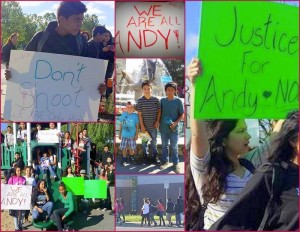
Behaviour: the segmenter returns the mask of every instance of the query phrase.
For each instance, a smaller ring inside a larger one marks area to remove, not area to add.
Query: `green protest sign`
[[[107,184],[105,180],[85,180],[84,183],[84,198],[97,198],[106,199],[107,197]]]
[[[71,191],[74,195],[84,195],[84,179],[81,177],[64,177],[63,176],[62,181],[65,185],[67,189],[67,191]]]
[[[204,1],[202,5],[201,29],[199,45],[199,55],[203,68],[203,75],[196,80],[195,108],[195,118],[204,119],[249,118],[285,118],[288,111],[298,110],[299,44],[299,19],[298,7],[272,2],[212,2]]]

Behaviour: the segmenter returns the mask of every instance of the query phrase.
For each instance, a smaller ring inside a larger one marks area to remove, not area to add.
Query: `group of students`
[[[55,223],[59,231],[67,230],[66,225],[67,220],[72,216],[75,211],[74,202],[74,197],[72,193],[67,191],[65,185],[62,183],[59,184],[59,188],[58,190],[60,194],[59,199],[64,205],[64,207],[53,210],[53,203],[49,192],[47,189],[45,180],[39,180],[37,183],[34,177],[33,167],[26,166],[25,169],[25,176],[21,175],[22,171],[21,167],[15,167],[14,171],[6,184],[15,185],[29,185],[33,187],[32,197],[31,201],[32,209],[32,216],[33,220],[47,221],[51,218]],[[10,214],[14,219],[14,223],[15,231],[23,231],[23,220],[25,217],[25,222],[29,222],[28,217],[31,210],[10,210]]]
[[[184,202],[181,196],[180,195],[177,199],[175,205],[169,197],[166,208],[161,198],[157,198],[157,205],[155,205],[151,204],[151,199],[149,198],[144,198],[143,201],[143,205],[141,211],[142,220],[141,221],[141,226],[146,225],[146,224],[150,227],[153,222],[154,226],[166,226],[166,224],[164,218],[165,212],[166,214],[166,219],[168,222],[168,227],[172,227],[173,223],[172,222],[172,217],[175,213],[176,223],[176,227],[180,227],[181,223],[183,220],[184,206]],[[155,221],[154,217],[156,214],[159,218],[159,224]]]
[[[298,160],[299,144],[298,140],[299,126],[299,111],[295,111],[288,114],[286,119],[277,121],[270,136],[265,143],[254,149],[249,148],[250,136],[247,131],[247,126],[244,119],[226,120],[197,120],[191,115],[191,143],[186,165],[186,191],[187,195],[186,202],[187,210],[185,216],[189,219],[186,230],[299,230],[299,222],[298,202],[299,198],[299,171]],[[191,82],[192,98],[194,101],[194,83],[196,78],[202,71],[200,60],[194,59],[188,67],[188,75]]]
[[[152,95],[152,87],[150,81],[143,81],[141,87],[143,92],[143,96],[139,98],[135,107],[131,102],[127,102],[125,111],[121,115],[119,118],[120,124],[119,130],[120,148],[122,151],[122,164],[125,168],[127,160],[127,148],[129,151],[129,161],[135,162],[136,144],[139,134],[139,129],[143,138],[142,141],[143,163],[145,165],[150,162],[160,166],[161,171],[168,167],[169,159],[169,151],[168,147],[170,141],[170,145],[174,172],[178,174],[180,173],[178,153],[178,135],[179,137],[178,125],[182,119],[184,114],[183,103],[175,94],[177,91],[177,84],[173,82],[169,82],[165,86],[166,97],[160,100],[156,97]],[[161,162],[158,158],[157,143],[157,134],[159,128],[162,140],[162,155]],[[148,144],[150,142],[152,154],[149,153]],[[148,139],[144,136],[142,134],[147,134],[149,138]]]

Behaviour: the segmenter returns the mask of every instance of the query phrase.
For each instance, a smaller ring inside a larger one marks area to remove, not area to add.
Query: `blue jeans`
[[[53,205],[53,203],[49,201],[46,204],[41,207],[40,208],[44,211],[43,213],[39,213],[37,209],[33,209],[32,212],[32,217],[34,220],[40,218],[41,214],[42,215],[45,211],[49,217],[50,216],[52,211]]]
[[[176,218],[176,225],[178,225],[178,227],[181,223],[181,219],[180,221],[181,215],[181,213],[177,213],[175,214]]]
[[[155,128],[151,130],[147,130],[147,131],[150,135],[152,139],[150,142],[151,147],[153,154],[152,153],[153,157],[153,158],[157,157],[158,152],[157,149],[157,129]],[[145,143],[142,143],[143,154],[144,156],[148,154],[149,154],[148,147],[148,142],[143,142]]]
[[[168,145],[170,140],[170,144],[172,159],[172,161],[174,165],[178,164],[179,160],[178,155],[178,133],[176,132],[161,132],[162,146],[162,162],[169,162],[169,152]]]
[[[23,210],[16,210],[16,214],[15,216],[17,217],[14,217],[14,224],[15,230],[21,230],[22,228],[23,221],[25,213],[25,211]]]
[[[41,173],[43,174],[47,174],[47,170],[49,170],[50,174],[50,175],[54,177],[55,176],[57,176],[55,172],[55,170],[56,166],[50,166],[46,169],[43,169],[39,164],[38,168],[39,167]]]

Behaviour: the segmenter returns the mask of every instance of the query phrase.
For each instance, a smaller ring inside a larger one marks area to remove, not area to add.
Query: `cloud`
[[[20,1],[18,2],[22,8],[29,7],[34,7],[39,6],[45,2],[42,1]]]
[[[37,15],[42,16],[43,16],[47,13],[52,13],[56,14],[57,13],[53,10],[46,10],[44,11],[43,11],[37,14]]]
[[[199,39],[199,35],[198,34],[194,34],[190,33],[192,34],[187,34],[186,37],[186,50],[190,52],[195,52],[198,48]]]
[[[103,6],[107,6],[113,9],[115,8],[115,4],[114,1],[98,1],[96,2],[97,1],[93,2],[93,4]]]

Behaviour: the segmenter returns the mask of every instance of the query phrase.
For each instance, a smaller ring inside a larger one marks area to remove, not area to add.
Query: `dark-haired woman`
[[[245,230],[249,231],[258,230],[263,230],[267,231],[280,230],[284,231],[291,230],[299,231],[299,211],[298,207],[299,195],[299,168],[298,164],[299,142],[298,138],[299,128],[299,112],[294,112],[289,114],[276,138],[272,144],[272,154],[269,160],[269,164],[261,166],[247,184],[237,200],[225,215],[215,223],[211,229],[216,230]]]
[[[161,223],[163,222],[163,226],[165,226],[165,222],[163,216],[164,216],[165,208],[164,204],[163,203],[161,198],[158,198],[158,205],[156,206],[158,210],[158,212],[157,210],[160,222],[159,226],[160,226],[162,225]]]
[[[62,182],[59,186],[59,190],[60,194],[59,199],[64,205],[64,208],[62,208],[54,210],[51,219],[56,223],[58,230],[58,231],[62,231],[64,228],[65,221],[73,214],[75,210],[74,199],[72,192],[68,191],[66,191],[66,188],[64,184]]]
[[[26,180],[25,177],[21,176],[21,169],[20,167],[16,167],[13,172],[13,175],[9,178],[8,183],[10,185],[24,185],[26,184]],[[25,211],[23,210],[11,210],[12,214],[12,217],[14,217],[14,223],[15,231],[22,231],[23,217],[24,219]]]
[[[194,220],[198,224],[203,219],[197,218],[200,212],[204,212],[204,220],[201,225],[196,226],[196,229],[209,229],[214,222],[224,215],[236,199],[252,176],[253,169],[259,167],[262,163],[266,162],[270,154],[268,143],[255,149],[250,152],[249,141],[251,136],[247,133],[247,126],[244,119],[238,120],[211,120],[206,122],[201,120],[197,120],[191,115],[191,135],[192,133],[190,155],[186,172],[191,174],[186,177],[187,199],[187,216],[190,221]],[[191,82],[192,100],[194,102],[194,85],[195,77],[202,72],[199,60],[194,59],[189,66],[188,73]],[[273,131],[279,131],[282,121],[279,121]],[[191,223],[187,229],[195,229]],[[245,160],[247,165],[240,160],[241,156]],[[194,103],[192,102],[191,112],[193,112]],[[198,202],[196,207],[192,202]],[[200,206],[199,199],[203,207],[203,210]]]
[[[18,38],[18,34],[17,33],[13,33],[8,39],[6,43],[3,47],[2,52],[2,61],[7,67],[9,64],[11,50],[16,50],[16,46]]]
[[[48,221],[52,212],[53,204],[50,200],[50,199],[46,186],[46,181],[44,180],[40,180],[37,185],[36,189],[33,191],[32,200],[33,211],[32,212],[32,217],[34,220],[39,219],[41,218],[44,213],[46,213],[45,220],[43,221]]]

